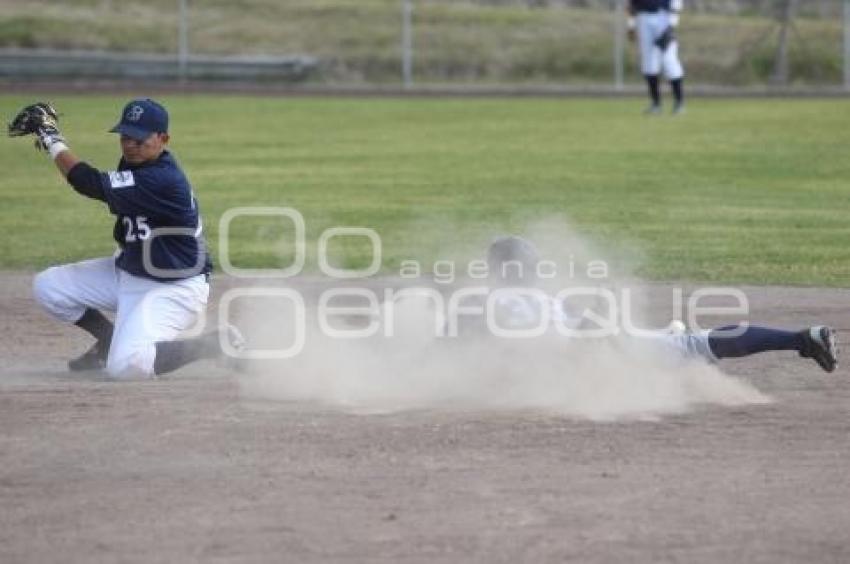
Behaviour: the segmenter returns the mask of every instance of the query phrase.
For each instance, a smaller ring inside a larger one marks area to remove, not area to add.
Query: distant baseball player
[[[39,102],[22,109],[9,125],[9,136],[34,135],[37,147],[47,152],[64,178],[81,195],[103,202],[115,217],[113,236],[119,248],[115,255],[49,268],[35,276],[33,287],[35,298],[53,318],[79,326],[95,338],[95,344],[83,355],[69,362],[70,371],[104,369],[115,378],[164,374],[197,359],[218,356],[221,351],[219,339],[230,339],[230,345],[241,347],[241,338],[232,326],[194,339],[175,340],[179,333],[193,326],[208,301],[211,260],[206,248],[198,205],[189,181],[166,146],[169,140],[169,115],[163,106],[149,98],[129,101],[111,132],[118,133],[122,156],[115,170],[101,171],[74,156],[59,130],[57,113],[51,105]],[[115,326],[101,311],[115,312]]]
[[[662,70],[670,83],[674,97],[673,114],[680,114],[684,109],[683,81],[684,71],[678,56],[678,42],[675,31],[679,22],[679,14],[682,9],[683,0],[630,0],[628,8],[629,12],[628,26],[630,39],[634,40],[636,31],[639,47],[642,73],[647,83],[651,103],[644,113],[655,115],[661,113],[661,101],[659,80]]]
[[[833,372],[837,366],[838,346],[834,329],[826,326],[817,326],[795,331],[750,325],[742,326],[735,325],[699,332],[660,331],[652,337],[633,337],[653,341],[660,349],[682,358],[700,358],[713,363],[724,358],[742,357],[769,351],[790,350],[798,352],[801,357],[814,359],[824,371]],[[549,296],[543,296],[517,291],[515,295],[502,295],[496,302],[494,310],[500,328],[515,329],[535,328],[547,310],[546,318],[569,328],[578,328],[581,324],[581,315],[577,308]],[[534,287],[536,279],[536,268],[540,259],[534,246],[527,240],[513,236],[499,237],[489,246],[487,260],[489,272],[495,287],[512,288],[516,289]],[[479,323],[479,331],[484,327]]]

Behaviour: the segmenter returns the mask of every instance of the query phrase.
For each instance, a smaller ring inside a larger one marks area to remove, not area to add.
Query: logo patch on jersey
[[[112,189],[134,186],[135,183],[132,171],[111,171],[108,173]]]
[[[139,120],[144,112],[144,108],[137,105],[133,105],[128,111],[125,118],[129,121],[135,122],[139,121]]]

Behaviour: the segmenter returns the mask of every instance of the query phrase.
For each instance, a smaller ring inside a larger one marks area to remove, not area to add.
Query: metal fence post
[[[615,90],[622,90],[624,85],[624,19],[625,13],[624,0],[615,0],[614,5],[615,12],[614,17],[614,86]]]
[[[181,81],[186,81],[188,74],[189,43],[188,38],[188,20],[189,16],[188,3],[189,0],[179,0],[179,13],[178,40],[178,57],[179,77]]]
[[[850,90],[850,0],[844,0],[844,50],[843,62],[844,76],[844,87],[846,90]]]
[[[413,84],[413,42],[412,17],[413,7],[412,0],[402,0],[402,69],[403,83],[405,88],[410,88]]]

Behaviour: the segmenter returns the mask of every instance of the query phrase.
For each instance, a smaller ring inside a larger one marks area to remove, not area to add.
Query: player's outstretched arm
[[[84,163],[72,153],[58,127],[58,113],[50,103],[38,102],[22,109],[8,125],[8,136],[13,137],[35,135],[35,148],[44,151],[50,155],[59,171],[78,192],[85,196],[100,200],[105,201],[99,176],[96,170]]]
[[[106,201],[102,185],[100,172],[75,156],[68,147],[57,127],[54,133],[47,131],[39,131],[36,146],[42,148],[51,155],[57,168],[62,175],[75,190],[82,195],[102,201]]]
[[[56,166],[60,173],[66,178],[70,172],[80,161],[71,151],[67,146],[55,152],[53,159]],[[54,154],[50,149],[56,145],[46,145],[47,149],[46,150],[52,155]],[[44,139],[40,139],[41,143],[45,143]]]

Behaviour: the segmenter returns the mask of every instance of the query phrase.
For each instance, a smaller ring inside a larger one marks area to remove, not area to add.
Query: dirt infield
[[[0,550],[1,562],[191,561],[580,562],[850,562],[850,369],[827,374],[790,354],[773,354],[724,364],[724,371],[741,376],[774,399],[772,404],[730,408],[708,406],[656,421],[597,423],[533,411],[421,410],[384,415],[359,415],[310,403],[246,399],[236,376],[209,364],[156,381],[118,383],[65,373],[64,362],[88,344],[83,334],[51,322],[30,300],[28,273],[5,273],[0,286],[3,367],[0,376]],[[754,321],[792,327],[824,322],[843,329],[841,339],[850,342],[850,289],[746,288]]]

